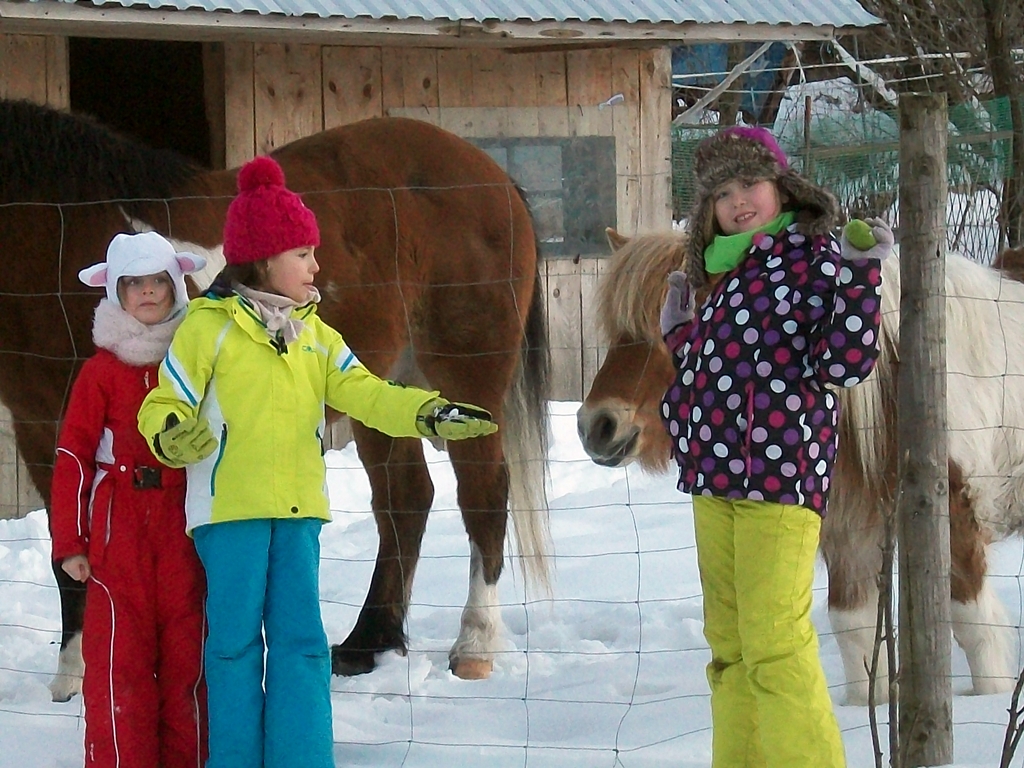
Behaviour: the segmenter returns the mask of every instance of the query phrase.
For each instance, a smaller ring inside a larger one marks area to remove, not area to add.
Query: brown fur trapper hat
[[[722,184],[734,178],[774,180],[783,199],[783,209],[797,211],[797,221],[808,236],[826,234],[840,223],[841,212],[835,197],[825,189],[811,182],[790,168],[785,154],[769,131],[758,127],[735,126],[726,129],[703,141],[696,150],[694,163],[697,201],[686,226],[689,238],[684,267],[692,286],[697,290],[709,283],[703,253],[717,232],[712,194]]]

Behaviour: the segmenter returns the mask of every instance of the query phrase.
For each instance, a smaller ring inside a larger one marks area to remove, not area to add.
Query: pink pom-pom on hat
[[[260,186],[285,186],[285,176],[283,170],[278,163],[268,156],[260,156],[245,164],[239,171],[237,178],[238,193],[251,191]]]
[[[754,126],[732,126],[721,132],[721,136],[736,136],[760,143],[772,154],[781,169],[785,170],[788,166],[788,159],[771,132],[762,127]]]
[[[263,260],[292,249],[320,245],[320,234],[315,215],[304,204],[298,194],[286,189],[284,169],[270,156],[259,156],[241,167],[237,175],[238,194],[229,206],[224,228],[224,256],[228,264],[239,264]]]

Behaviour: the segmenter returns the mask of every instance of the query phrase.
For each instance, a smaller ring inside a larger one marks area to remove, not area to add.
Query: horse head
[[[675,374],[672,359],[660,335],[659,316],[667,288],[666,276],[682,264],[685,235],[680,232],[648,234],[627,238],[610,228],[605,231],[613,253],[609,270],[598,285],[597,310],[602,332],[609,344],[608,353],[577,415],[578,432],[584,448],[594,462],[604,466],[621,466],[637,461],[647,470],[661,472],[668,470],[671,453],[669,436],[661,424],[660,403]]]

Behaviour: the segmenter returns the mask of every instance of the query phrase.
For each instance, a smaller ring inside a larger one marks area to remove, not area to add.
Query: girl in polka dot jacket
[[[893,233],[880,219],[869,222],[875,245],[864,252],[830,234],[840,212],[834,196],[793,171],[771,134],[760,128],[734,127],[724,130],[700,145],[695,156],[698,202],[688,224],[689,241],[683,270],[670,275],[668,295],[662,314],[662,332],[678,366],[678,377],[663,399],[662,412],[680,468],[679,490],[692,494],[699,569],[703,588],[705,632],[713,657],[706,671],[712,691],[713,768],[840,768],[845,765],[843,748],[818,655],[818,642],[810,617],[814,561],[837,447],[837,402],[829,387],[853,387],[869,374],[876,358],[881,278],[879,261],[890,253]],[[694,305],[697,292],[709,294],[700,307]]]

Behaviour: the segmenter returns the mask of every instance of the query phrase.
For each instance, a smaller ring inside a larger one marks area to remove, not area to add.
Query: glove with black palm
[[[201,461],[211,455],[217,448],[217,441],[204,418],[201,422],[193,416],[180,422],[176,414],[172,413],[167,416],[163,430],[156,435],[153,442],[156,455],[164,463],[173,468],[179,468]]]
[[[492,419],[491,413],[486,410],[470,404],[451,402],[443,398],[435,398],[420,408],[417,418],[417,428],[426,437],[439,437],[445,440],[459,440],[489,435],[498,431],[498,426]]]

